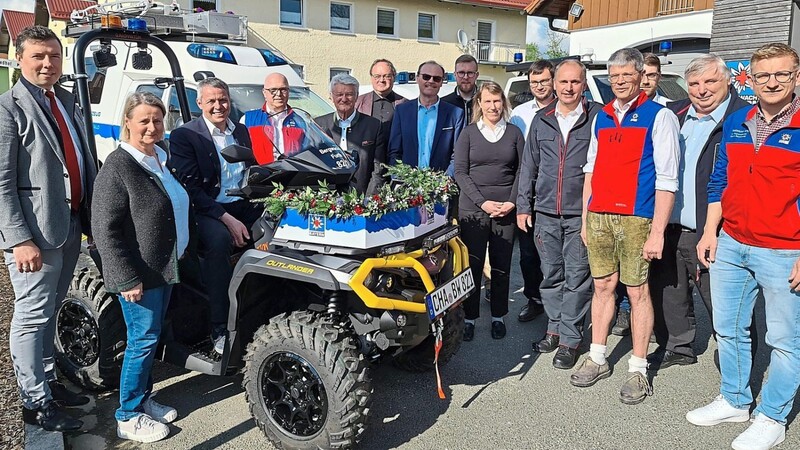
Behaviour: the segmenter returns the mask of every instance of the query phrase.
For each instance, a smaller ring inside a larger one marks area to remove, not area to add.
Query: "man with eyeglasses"
[[[703,235],[697,246],[697,257],[710,271],[714,328],[717,334],[721,379],[719,394],[710,404],[687,413],[686,418],[693,425],[710,426],[725,422],[749,422],[750,408],[754,400],[750,385],[752,355],[750,326],[757,297],[763,296],[767,324],[766,343],[772,348],[768,376],[761,390],[761,402],[755,409],[755,417],[750,426],[731,443],[733,449],[770,449],[785,440],[785,427],[800,383],[800,241],[800,98],[793,93],[800,83],[800,59],[797,52],[787,44],[775,43],[762,46],[751,57],[749,79],[758,100],[757,105],[737,110],[725,122],[714,168],[708,187],[708,211]]]
[[[392,62],[386,59],[377,59],[372,64],[370,68],[370,75],[373,91],[359,96],[356,101],[355,106],[356,110],[363,114],[376,118],[383,124],[386,124],[386,129],[387,133],[394,115],[395,108],[408,100],[393,91],[394,81],[397,74],[396,70]]]
[[[643,53],[644,61],[644,76],[642,77],[641,88],[647,95],[649,99],[664,106],[672,100],[659,94],[657,91],[658,85],[661,79],[661,61],[659,57],[652,53]]]
[[[376,192],[380,183],[381,163],[385,163],[387,137],[384,133],[384,128],[378,119],[358,112],[355,108],[355,101],[358,93],[359,83],[355,78],[348,74],[340,74],[333,77],[330,83],[330,95],[336,109],[335,113],[330,113],[315,120],[322,130],[339,144],[340,148],[347,149],[358,157],[357,169],[353,176],[352,182],[359,193],[370,195]]]
[[[633,351],[628,363],[628,373],[620,391],[620,400],[626,404],[638,404],[653,392],[647,376],[647,350],[653,326],[653,312],[648,283],[650,261],[661,258],[664,245],[664,233],[674,204],[674,193],[678,188],[678,169],[680,156],[678,119],[673,112],[649,99],[640,87],[644,71],[643,55],[637,49],[625,48],[612,53],[608,63],[609,78],[615,98],[594,117],[585,171],[581,236],[586,244],[594,289],[592,301],[592,342],[588,356],[571,377],[571,384],[578,387],[589,387],[612,373],[606,358],[609,329],[615,313],[615,291],[619,281],[625,285],[631,305]]]
[[[477,91],[476,81],[479,75],[477,60],[471,55],[465,54],[458,57],[455,62],[455,72],[457,84],[457,88],[451,93],[442,97],[442,101],[449,103],[463,110],[464,114],[463,126],[465,127],[472,122],[473,110],[473,98]]]
[[[445,76],[445,69],[437,61],[426,61],[419,66],[416,77],[420,92],[419,98],[415,101],[407,102],[397,106],[392,122],[388,148],[388,160],[390,165],[399,162],[415,167],[446,171],[450,176],[454,176],[453,153],[455,143],[463,126],[464,117],[462,110],[448,103],[440,101],[438,94]]]
[[[534,243],[533,222],[530,227],[520,229],[517,236],[520,250],[520,268],[523,278],[523,293],[527,299],[527,303],[522,308],[518,316],[519,322],[529,322],[545,312],[540,291],[540,286],[543,280],[540,257]],[[554,66],[549,60],[538,60],[531,64],[528,75],[530,91],[534,99],[519,105],[512,110],[509,122],[519,127],[526,139],[526,146],[529,136],[529,128],[537,112],[553,103],[555,99],[554,88]],[[535,193],[535,186],[531,185],[526,189],[520,189],[520,192]],[[533,205],[533,198],[528,198],[529,204]],[[535,222],[535,214],[530,219]]]
[[[253,151],[258,164],[268,164],[282,157],[292,156],[302,150],[302,145],[305,135],[306,124],[302,118],[293,112],[288,103],[290,93],[290,89],[287,78],[279,73],[272,73],[265,78],[263,92],[265,103],[261,108],[247,111],[239,121],[247,127],[252,143]]]

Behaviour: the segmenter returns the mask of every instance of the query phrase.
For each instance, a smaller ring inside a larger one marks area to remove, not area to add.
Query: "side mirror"
[[[224,160],[230,163],[249,162],[256,161],[252,149],[237,144],[233,144],[222,149],[220,152]]]

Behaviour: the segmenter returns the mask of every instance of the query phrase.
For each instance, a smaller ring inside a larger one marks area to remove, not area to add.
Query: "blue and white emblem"
[[[791,135],[787,133],[783,134],[782,134],[781,138],[778,142],[778,143],[783,145],[787,145],[789,144],[791,139]]]
[[[310,236],[324,237],[326,228],[326,216],[318,214],[308,214],[308,232]]]
[[[638,122],[638,113],[634,113],[631,117],[631,122]]]

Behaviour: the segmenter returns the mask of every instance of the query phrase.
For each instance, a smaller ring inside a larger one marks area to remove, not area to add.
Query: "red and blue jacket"
[[[795,113],[787,126],[769,135],[759,149],[755,150],[757,106],[736,111],[724,122],[723,133],[713,173],[708,185],[708,203],[721,202],[724,231],[740,243],[770,249],[800,249],[800,112]]]
[[[594,212],[635,216],[652,219],[654,214],[656,175],[654,158],[653,131],[656,115],[664,107],[648,99],[643,91],[626,113],[621,122],[617,119],[612,101],[597,114],[594,131],[598,146],[592,178],[592,193],[587,210]]]
[[[256,161],[260,165],[271,163],[275,160],[275,151],[273,143],[274,127],[265,106],[245,112],[243,124],[247,127],[252,143],[252,147]],[[306,126],[305,121],[297,115],[290,107],[282,124],[282,133],[283,155],[288,157],[294,155],[302,150]]]

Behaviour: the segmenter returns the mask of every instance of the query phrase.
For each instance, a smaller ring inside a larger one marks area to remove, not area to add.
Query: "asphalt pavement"
[[[712,360],[716,345],[711,336],[711,327],[702,303],[696,298],[698,363],[690,366],[674,366],[657,373],[653,379],[654,395],[638,405],[628,406],[619,402],[618,393],[627,371],[627,360],[631,350],[630,338],[609,337],[608,348],[613,375],[589,388],[575,388],[568,383],[571,371],[552,368],[552,354],[540,355],[531,352],[531,342],[544,334],[547,320],[543,317],[521,324],[515,319],[524,302],[519,271],[515,256],[510,312],[506,319],[509,334],[502,341],[490,338],[489,304],[481,300],[482,316],[477,323],[475,341],[463,343],[460,351],[441,371],[447,399],[441,400],[437,397],[435,375],[405,373],[386,364],[372,371],[374,393],[366,433],[359,448],[369,449],[546,449],[723,449],[750,424],[724,424],[708,428],[692,426],[684,418],[686,412],[712,400],[718,394],[719,376]],[[84,433],[67,436],[67,445],[74,450],[89,450],[109,448],[166,450],[185,449],[268,449],[272,448],[250,417],[241,386],[241,377],[211,377],[157,363],[154,369],[158,401],[176,407],[180,416],[171,426],[171,436],[160,442],[143,445],[117,439],[113,414],[118,404],[117,391],[93,396],[92,402],[80,411],[86,424]],[[760,391],[768,360],[768,347],[760,345],[752,380],[755,394]],[[786,440],[779,449],[800,449],[800,432],[791,424],[800,409],[796,403],[791,415]],[[765,330],[762,312],[760,330]]]

